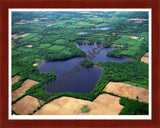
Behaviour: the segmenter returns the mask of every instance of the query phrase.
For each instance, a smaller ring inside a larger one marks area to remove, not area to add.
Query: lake
[[[99,28],[91,28],[91,30],[104,30],[113,29],[110,27],[103,27]]]
[[[84,35],[88,33],[86,32],[80,32],[76,34],[80,35]]]
[[[110,27],[102,27],[98,28],[89,28],[92,30],[104,30],[113,29]],[[80,32],[76,34],[80,35],[84,35],[88,33],[86,32]],[[80,28],[79,30],[81,30]]]
[[[90,60],[94,62],[98,62],[111,61],[121,62],[128,61],[128,59],[122,59],[111,57],[106,56],[107,52],[108,52],[114,49],[115,48],[105,48],[101,50],[100,45],[95,45],[77,45],[78,49],[79,48],[86,53],[87,56],[85,57],[77,57],[66,60],[58,61],[47,61],[43,62],[39,69],[40,72],[55,72],[57,77],[56,80],[50,83],[45,86],[45,90],[48,92],[54,93],[65,92],[87,93],[88,93],[94,89],[100,77],[103,72],[103,69],[99,67],[95,66],[91,68],[82,67],[79,65],[80,61],[85,60],[85,59]]]

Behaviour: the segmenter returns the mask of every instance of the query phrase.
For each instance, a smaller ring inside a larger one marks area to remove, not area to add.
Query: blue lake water
[[[77,57],[66,60],[58,61],[47,61],[43,62],[39,69],[40,72],[55,72],[57,77],[56,80],[50,83],[45,86],[45,90],[48,92],[56,93],[63,92],[73,92],[88,93],[94,89],[98,81],[98,80],[103,72],[103,69],[99,67],[95,66],[91,68],[81,67],[79,63],[81,61],[86,59],[95,62],[113,61],[120,62],[128,61],[128,59],[122,59],[111,57],[106,56],[107,52],[108,52],[114,49],[115,48],[107,48],[101,49],[103,48],[99,46],[101,45],[78,45],[77,47],[79,48],[86,53],[87,56],[85,57]]]
[[[113,29],[110,27],[103,27],[99,28],[91,28],[91,30],[104,30]]]
[[[86,32],[80,32],[76,34],[80,35],[84,35],[88,33]]]

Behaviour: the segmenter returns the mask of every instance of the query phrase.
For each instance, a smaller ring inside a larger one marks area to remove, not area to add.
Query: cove
[[[100,77],[103,72],[103,69],[99,67],[95,66],[91,68],[85,68],[87,67],[82,68],[79,72],[70,73],[73,69],[75,66],[79,66],[80,61],[84,60],[84,58],[82,57],[77,57],[66,60],[56,61],[47,61],[43,62],[39,69],[40,72],[55,72],[57,77],[56,80],[50,83],[45,86],[45,90],[48,92],[54,93],[67,92],[86,93],[88,93],[94,89]],[[99,62],[112,61],[121,62],[128,61],[128,59],[122,59],[111,57],[106,56],[107,52],[108,52],[114,49],[115,48],[105,48],[101,50],[100,50],[99,54],[95,55],[96,56],[91,58],[93,59],[91,61],[95,62]],[[93,45],[77,45],[78,49],[79,48],[86,53],[87,56],[89,51],[91,52],[93,49],[99,47],[95,44]],[[63,83],[64,79],[69,79],[65,77],[70,77],[71,79],[67,81],[65,81],[65,84],[61,84]],[[67,76],[63,77],[64,73],[68,74]],[[58,90],[56,85],[60,85],[62,87],[58,87]]]

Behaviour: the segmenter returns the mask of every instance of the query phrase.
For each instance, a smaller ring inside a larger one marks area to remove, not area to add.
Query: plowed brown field
[[[127,97],[131,99],[135,99],[135,101],[137,96],[138,96],[138,100],[141,101],[147,102],[147,104],[149,100],[148,99],[149,94],[148,90],[143,88],[130,85],[118,82],[109,82],[103,90],[103,91],[110,92],[116,94],[120,96]]]
[[[34,85],[39,83],[39,82],[28,79],[26,80],[22,83],[22,86],[17,89],[16,90],[12,92],[12,101],[14,99],[23,93],[28,89]]]
[[[27,114],[32,113],[36,108],[37,110],[37,107],[41,105],[39,104],[40,100],[39,101],[38,103],[38,99],[31,96],[25,96],[25,97],[21,99],[14,104],[12,106],[12,110],[19,114],[24,115],[29,115]],[[43,102],[42,100],[41,102]]]
[[[118,103],[120,99],[119,97],[112,96],[108,94],[103,94],[101,95],[100,95],[92,102],[86,100],[78,99],[70,97],[65,97],[65,96],[54,100],[49,103],[45,105],[39,110],[34,114],[37,115],[118,115],[121,110],[124,107]],[[81,110],[85,105],[88,109],[88,112],[82,112]]]
[[[12,80],[12,85],[18,81],[20,77],[21,76],[17,75],[13,77]]]
[[[148,52],[146,53],[145,54],[141,59],[141,61],[145,63],[149,63],[149,56],[148,58],[149,53]]]

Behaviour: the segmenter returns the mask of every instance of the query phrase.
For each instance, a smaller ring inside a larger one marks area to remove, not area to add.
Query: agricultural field
[[[107,54],[108,56],[121,57],[127,57],[132,59],[139,60],[141,59],[142,55],[144,55],[147,50],[148,52],[148,40],[145,40],[145,38],[149,37],[145,35],[145,36],[136,37],[123,35],[122,34],[121,38],[115,41],[114,42],[111,46],[118,47],[118,49],[111,51],[108,53]]]
[[[119,113],[123,107],[123,106],[119,104],[119,102],[120,98],[118,97],[112,96],[107,94],[104,94],[100,95],[92,102],[85,100],[78,99],[69,97],[62,97],[52,101],[44,106],[33,115],[46,115],[44,114],[51,115],[87,115],[115,115],[119,114]],[[84,112],[80,109],[86,106],[88,111]],[[72,107],[72,108],[70,107],[71,105]],[[60,110],[63,109],[63,111]],[[104,102],[107,101],[109,102]]]
[[[130,99],[138,100],[142,102],[147,102],[147,103],[149,102],[148,98],[149,94],[148,90],[140,87],[136,87],[131,85],[126,84],[117,82],[109,82],[103,90],[104,91],[116,94],[120,96],[127,97]]]
[[[27,115],[31,113],[40,106],[39,102],[41,101],[33,97],[29,96],[26,96],[24,97],[17,102],[12,106],[12,109],[15,113],[23,115]],[[41,102],[43,102],[42,100]]]
[[[21,93],[25,93],[26,90],[30,88],[34,85],[40,83],[32,80],[26,79],[28,80],[24,81],[25,82],[21,84],[23,85],[17,89],[16,90],[12,92],[12,100],[16,98],[21,95],[23,94]]]
[[[145,63],[149,63],[149,53],[147,53],[149,52],[145,53],[143,57],[142,56],[141,61]]]

